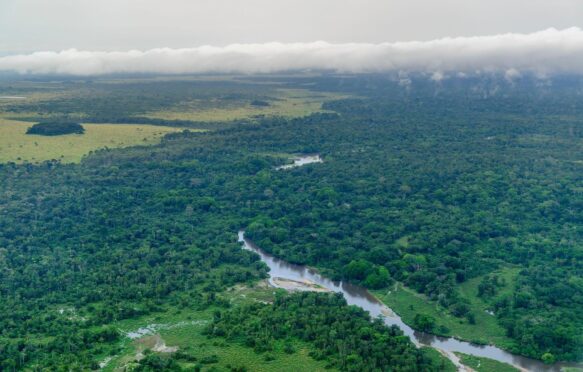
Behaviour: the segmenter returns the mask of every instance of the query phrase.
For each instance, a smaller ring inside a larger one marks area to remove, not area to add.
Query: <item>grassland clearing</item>
[[[274,351],[267,353],[256,353],[252,348],[244,346],[243,342],[231,341],[227,342],[220,338],[208,338],[203,331],[212,320],[216,307],[212,306],[204,310],[182,309],[170,307],[165,311],[134,319],[117,322],[114,326],[124,333],[132,336],[123,338],[118,346],[116,355],[104,355],[102,360],[107,362],[103,369],[107,371],[121,371],[126,366],[130,366],[136,358],[141,358],[148,348],[163,357],[170,357],[168,350],[179,351],[185,358],[178,359],[182,368],[193,368],[197,365],[204,371],[230,371],[234,368],[244,367],[249,371],[334,371],[334,369],[326,369],[326,361],[317,361],[310,356],[311,346],[298,340],[293,346],[295,353],[284,353],[284,342],[275,342]],[[232,302],[239,304],[256,301],[265,302],[273,301],[275,289],[268,286],[265,280],[254,286],[239,285],[225,292],[224,296]],[[156,351],[157,346],[159,350],[163,344],[164,352]]]
[[[252,119],[257,117],[266,116],[299,117],[322,111],[322,103],[344,97],[331,93],[323,93],[300,89],[275,89],[272,96],[259,97],[268,102],[269,106],[255,106],[251,104],[251,100],[245,99],[227,100],[223,99],[207,100],[193,100],[181,103],[169,109],[150,112],[143,116],[153,119],[174,120],[183,120],[209,122],[228,121],[244,119]]]
[[[457,369],[453,362],[448,358],[443,356],[439,351],[433,348],[429,347],[425,347],[421,348],[424,350],[426,356],[433,360],[435,364],[441,364],[441,372],[456,372]]]
[[[458,353],[454,353],[460,358],[460,362],[465,365],[471,368],[477,372],[519,372],[520,370],[508,364],[487,358],[479,357],[462,353]]]
[[[75,134],[51,137],[32,135],[27,135],[26,131],[32,124],[27,122],[23,122],[0,119],[0,163],[12,162],[19,163],[29,162],[36,163],[47,160],[56,159],[64,163],[77,163],[87,154],[98,149],[125,147],[139,145],[149,145],[158,143],[165,134],[181,130],[177,128],[147,125],[119,124],[83,124],[86,134],[79,135]]]
[[[458,318],[434,301],[430,301],[427,297],[399,283],[388,291],[375,291],[375,295],[400,316],[407,324],[412,325],[416,314],[426,314],[435,319],[435,325],[433,333],[440,335],[447,336],[482,344],[493,344],[499,347],[507,349],[513,345],[512,340],[506,336],[504,328],[498,324],[496,317],[490,311],[490,305],[478,296],[478,286],[482,278],[481,276],[469,280],[459,286],[460,295],[467,300],[471,310],[475,316],[475,324],[471,324],[466,318]],[[507,285],[501,289],[497,296],[501,296],[510,293],[513,288],[514,279],[519,269],[511,268],[504,268],[495,273],[505,279]]]
[[[178,79],[170,77],[145,79],[108,79],[60,81],[23,81],[13,82],[9,85],[0,83],[0,96],[17,96],[26,98],[17,100],[0,100],[0,118],[4,119],[26,121],[38,121],[57,120],[64,118],[94,123],[133,123],[144,123],[144,119],[159,121],[222,122],[229,122],[237,120],[252,120],[263,116],[299,117],[322,111],[322,103],[348,97],[339,93],[312,91],[307,88],[289,85],[284,81],[248,81],[244,78],[232,76],[191,76]]]

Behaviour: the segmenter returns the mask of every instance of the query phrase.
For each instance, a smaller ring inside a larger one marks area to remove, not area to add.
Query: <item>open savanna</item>
[[[92,151],[105,148],[112,148],[154,144],[159,142],[166,133],[182,130],[177,128],[147,125],[122,124],[83,124],[86,133],[82,135],[73,134],[53,137],[26,134],[26,131],[33,123],[0,119],[0,163],[12,162],[21,163],[26,162],[35,163],[53,159],[59,160],[64,163],[70,163],[79,162],[83,156]]]
[[[216,122],[255,118],[255,117],[262,116],[300,117],[323,111],[322,107],[323,103],[333,100],[344,98],[344,96],[332,93],[315,92],[303,89],[275,89],[272,95],[265,97],[258,97],[259,100],[267,102],[269,106],[257,106],[251,104],[252,100],[246,99],[226,100],[222,99],[206,100],[192,100],[178,104],[168,109],[149,112],[143,116],[153,119],[174,120],[184,120],[206,122]]]

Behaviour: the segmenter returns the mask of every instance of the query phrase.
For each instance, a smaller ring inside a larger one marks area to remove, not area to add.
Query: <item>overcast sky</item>
[[[16,71],[20,73],[59,73],[85,75],[124,72],[181,73],[204,72],[272,72],[293,69],[327,69],[357,72],[382,71],[420,71],[432,73],[437,79],[447,73],[497,71],[516,77],[525,71],[546,74],[556,72],[583,73],[583,0],[0,0],[0,71]]]
[[[325,41],[333,43],[360,42],[372,43],[434,39],[450,36],[494,35],[504,33],[530,33],[552,27],[562,29],[575,26],[583,27],[583,0],[0,0],[0,54],[28,52],[42,50],[60,50],[72,48],[87,50],[111,50],[148,49],[162,47],[180,48],[204,45],[225,45],[234,43],[297,42]]]

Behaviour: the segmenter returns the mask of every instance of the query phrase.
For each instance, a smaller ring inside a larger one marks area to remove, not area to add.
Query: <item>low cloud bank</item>
[[[524,73],[547,75],[560,73],[583,74],[583,31],[578,27],[562,30],[551,29],[528,34],[505,34],[490,36],[447,38],[423,42],[406,42],[371,44],[360,43],[332,44],[324,42],[298,43],[235,44],[223,47],[204,46],[195,48],[175,49],[163,48],[144,51],[110,52],[82,51],[74,49],[57,52],[38,52],[30,54],[0,57],[0,71],[16,72],[23,74],[48,74],[95,75],[119,73],[157,73],[172,74],[195,73],[268,73],[295,70],[328,70],[351,73],[374,72],[418,72],[429,73],[436,77],[442,77],[450,73],[461,73],[468,74],[498,72],[512,77]]]

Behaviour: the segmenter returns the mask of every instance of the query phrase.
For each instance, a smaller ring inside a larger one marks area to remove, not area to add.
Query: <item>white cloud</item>
[[[519,71],[514,68],[512,68],[506,71],[505,71],[504,75],[505,79],[509,82],[512,83],[514,79],[522,77],[520,71]]]
[[[578,27],[562,30],[550,29],[528,34],[504,34],[492,36],[447,38],[423,42],[406,42],[371,44],[363,43],[332,44],[324,42],[296,43],[235,44],[223,47],[204,46],[195,48],[176,49],[164,48],[144,51],[112,52],[82,51],[72,49],[59,52],[40,52],[29,54],[0,57],[0,71],[12,71],[24,74],[54,74],[95,75],[115,73],[206,73],[210,72],[263,73],[297,70],[332,70],[342,72],[375,72],[392,71],[429,73],[436,79],[446,77],[448,72],[467,74],[494,72],[505,73],[508,79],[527,72],[543,75],[562,73],[583,74],[583,31]]]

